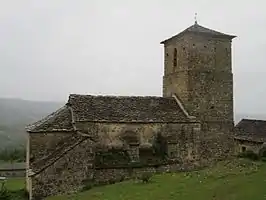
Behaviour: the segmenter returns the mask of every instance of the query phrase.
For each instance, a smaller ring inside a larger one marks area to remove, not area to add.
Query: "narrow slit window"
[[[175,47],[174,51],[173,60],[173,64],[175,68],[177,65],[177,50]]]

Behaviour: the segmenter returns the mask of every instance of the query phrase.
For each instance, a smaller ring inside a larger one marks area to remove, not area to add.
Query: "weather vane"
[[[197,13],[195,13],[194,20],[195,20],[195,24],[197,24]]]

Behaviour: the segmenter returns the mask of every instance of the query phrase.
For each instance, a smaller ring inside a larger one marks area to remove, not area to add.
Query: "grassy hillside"
[[[25,141],[25,126],[38,120],[54,111],[60,107],[64,103],[52,102],[41,102],[29,101],[17,99],[0,99],[0,148],[11,147],[16,146],[20,146],[24,145]]]
[[[90,199],[91,200],[174,200],[178,199],[187,200],[244,200],[262,200],[266,198],[266,192],[265,188],[266,178],[266,163],[252,163],[251,161],[243,160],[236,160],[238,161],[222,162],[212,168],[196,172],[186,173],[166,174],[156,175],[152,178],[151,182],[146,184],[134,181],[121,182],[117,184],[94,188],[88,191],[66,196],[51,197],[46,200],[61,200],[65,199],[82,200]]]

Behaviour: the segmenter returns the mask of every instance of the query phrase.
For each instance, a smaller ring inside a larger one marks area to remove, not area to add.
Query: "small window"
[[[30,163],[34,162],[35,160],[34,156],[31,156],[29,160]]]
[[[246,147],[242,146],[242,152],[245,152],[246,151]]]
[[[174,67],[178,66],[177,65],[177,50],[178,49],[174,48],[173,62]]]

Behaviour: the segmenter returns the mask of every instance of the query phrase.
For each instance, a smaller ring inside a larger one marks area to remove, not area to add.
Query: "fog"
[[[266,2],[262,0],[244,1],[191,0],[186,1],[170,0],[166,1],[160,0],[131,1],[115,0],[110,1],[104,0],[10,0],[0,2],[0,97],[22,98],[32,100],[59,101],[66,101],[70,93],[90,94],[133,95],[162,95],[163,57],[163,47],[159,43],[163,40],[183,30],[194,23],[194,13],[198,12],[197,19],[199,24],[219,31],[239,36],[233,42],[233,62],[235,105],[236,112],[249,113],[266,113],[266,82],[265,78],[266,66],[265,56],[266,50]]]

